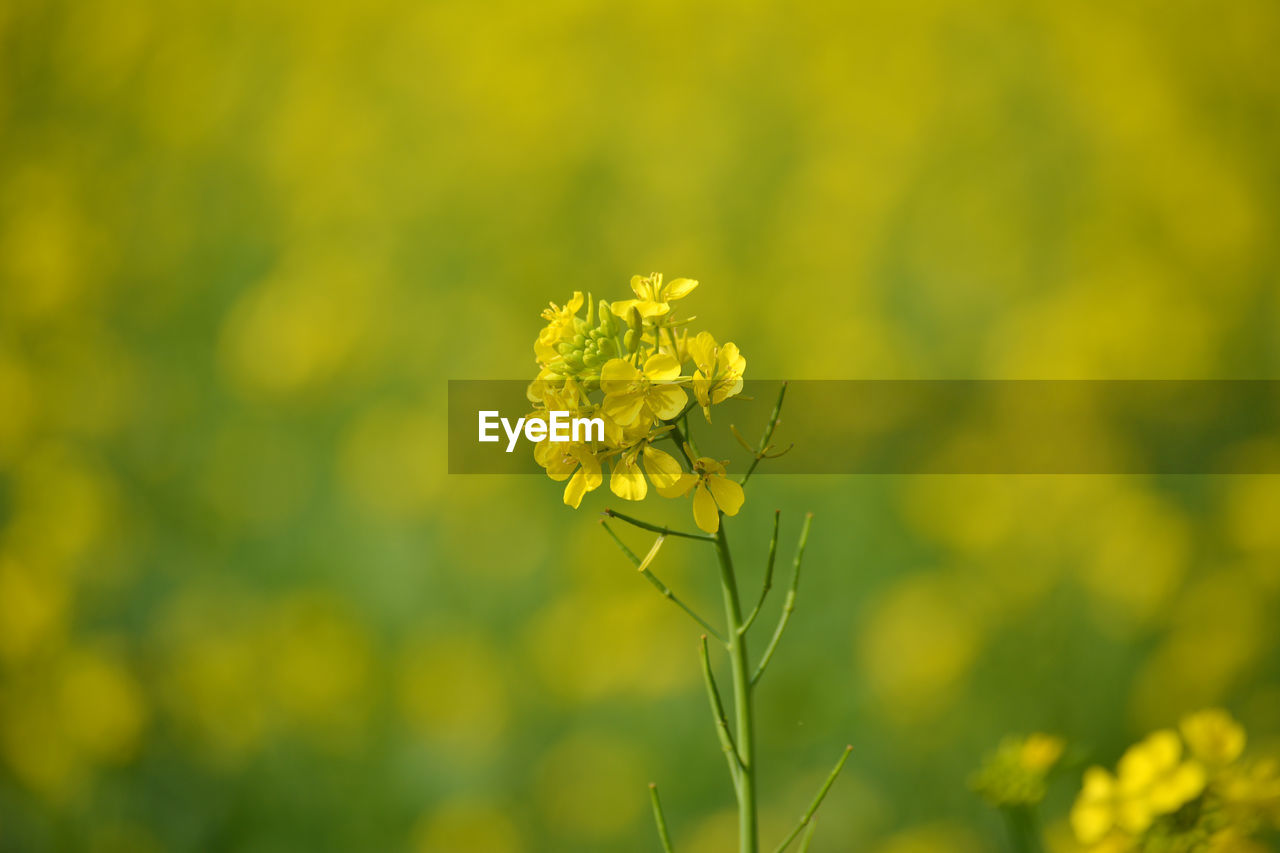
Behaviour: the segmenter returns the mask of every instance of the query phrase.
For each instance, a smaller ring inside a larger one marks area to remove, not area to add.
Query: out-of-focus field
[[[469,853],[654,850],[644,785],[658,780],[681,851],[729,850],[735,818],[697,672],[695,630],[632,571],[594,522],[604,491],[571,512],[549,480],[445,476],[445,379],[530,376],[539,309],[577,289],[620,298],[632,273],[659,270],[704,282],[682,305],[719,338],[739,343],[753,378],[1274,378],[1280,375],[1280,8],[1274,3],[749,3],[193,2],[9,0],[0,5],[0,851],[419,851]],[[729,535],[753,587],[776,506],[793,538],[803,510],[817,513],[797,614],[759,694],[765,838],[775,838],[803,807],[845,742],[856,751],[824,809],[814,851],[980,851],[1003,845],[1000,823],[965,788],[969,772],[1004,733],[1039,729],[1067,736],[1073,761],[1050,795],[1059,815],[1089,759],[1108,764],[1136,737],[1206,703],[1229,706],[1264,751],[1280,734],[1280,477],[757,478]],[[710,611],[717,600],[711,555],[670,542],[659,573]],[[688,523],[686,507],[644,507],[635,512]]]

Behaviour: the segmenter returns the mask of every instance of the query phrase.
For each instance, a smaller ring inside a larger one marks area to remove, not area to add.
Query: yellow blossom
[[[1206,776],[1203,766],[1194,761],[1182,761],[1182,744],[1174,730],[1165,729],[1156,732],[1126,751],[1117,767],[1120,789],[1133,806],[1134,825],[1131,831],[1139,831],[1149,825],[1151,816],[1171,813],[1204,791]]]
[[[687,395],[683,388],[673,382],[680,377],[680,366],[675,357],[667,353],[655,353],[646,360],[642,369],[621,358],[611,360],[602,367],[600,385],[605,394],[602,410],[605,416],[621,426],[633,424],[643,413],[659,420],[674,418],[682,411],[687,401]]]
[[[678,278],[664,284],[662,273],[654,273],[649,276],[632,276],[631,287],[637,298],[613,303],[612,310],[617,316],[625,318],[630,316],[633,310],[638,311],[641,317],[650,318],[667,314],[670,309],[669,303],[683,298],[698,286],[696,279]]]
[[[666,488],[659,488],[660,493],[667,497],[683,495],[693,491],[693,509],[695,521],[698,527],[707,533],[716,533],[719,528],[719,512],[732,516],[736,515],[744,502],[744,494],[740,485],[727,477],[724,465],[708,457],[700,457],[693,462],[694,473],[683,473]]]
[[[688,342],[688,350],[697,368],[693,376],[694,392],[709,422],[711,406],[739,393],[742,388],[746,361],[734,343],[717,344],[713,336],[704,331]]]
[[[542,313],[542,318],[548,321],[548,325],[541,330],[534,346],[535,354],[540,362],[544,364],[554,359],[558,354],[557,347],[561,342],[572,339],[575,333],[574,322],[577,313],[584,303],[584,295],[576,290],[572,297],[563,308],[552,302]]]
[[[560,481],[568,480],[563,496],[564,503],[574,508],[578,508],[584,495],[603,484],[603,474],[598,454],[583,444],[545,442],[534,448],[535,458],[553,480]]]
[[[646,442],[641,446],[626,452],[615,462],[609,488],[616,496],[629,500],[643,500],[647,494],[647,484],[638,462],[643,459],[644,470],[660,493],[677,482],[683,472],[679,462],[669,454],[655,448]]]
[[[1206,765],[1216,767],[1224,766],[1236,760],[1242,754],[1245,744],[1245,731],[1226,711],[1219,709],[1207,709],[1185,716],[1180,723],[1180,730],[1193,756]]]

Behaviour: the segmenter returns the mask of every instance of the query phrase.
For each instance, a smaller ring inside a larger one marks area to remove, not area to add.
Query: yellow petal
[[[668,353],[655,353],[646,360],[643,371],[645,377],[654,382],[667,382],[677,379],[680,374],[680,365],[676,358]]]
[[[638,393],[606,397],[601,407],[602,412],[606,418],[621,426],[627,426],[635,422],[645,403],[645,397]]]
[[[674,418],[683,410],[687,400],[687,395],[682,387],[676,385],[652,386],[643,400],[656,417],[664,420]]]
[[[563,497],[564,503],[576,509],[579,507],[583,497],[587,491],[587,480],[585,472],[580,468],[569,481],[564,491]]]
[[[623,394],[632,390],[641,377],[640,371],[627,360],[620,358],[609,359],[601,369],[601,389],[606,395]]]
[[[658,486],[655,481],[655,487],[661,496],[668,498],[674,498],[686,495],[697,482],[699,478],[695,474],[689,473],[681,473],[674,482],[666,486]]]
[[[717,345],[713,336],[705,330],[688,342],[688,351],[696,365],[708,374],[713,373],[716,365],[716,355]]]
[[[704,484],[700,482],[694,491],[693,506],[695,521],[698,527],[707,533],[715,533],[719,527],[719,515],[715,500]]]
[[[661,495],[663,490],[673,487],[679,480],[683,471],[678,461],[670,455],[647,444],[643,451],[644,467],[655,487]]]
[[[699,281],[687,278],[677,278],[668,283],[664,289],[663,295],[667,301],[674,301],[680,299],[686,296],[699,285]]]
[[[610,481],[610,489],[615,495],[626,500],[638,501],[643,500],[647,493],[647,484],[633,458],[626,460],[621,460],[615,465]]]
[[[1070,812],[1070,823],[1078,841],[1083,845],[1090,846],[1098,842],[1110,832],[1113,826],[1112,812],[1107,806],[1087,801],[1082,798],[1077,800]]]
[[[711,490],[711,495],[725,515],[737,515],[744,499],[741,486],[726,477],[707,477],[707,488]]]

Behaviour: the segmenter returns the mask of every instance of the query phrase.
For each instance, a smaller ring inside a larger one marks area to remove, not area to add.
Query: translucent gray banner
[[[788,382],[780,421],[771,441],[776,451],[791,448],[783,456],[762,462],[756,474],[1280,474],[1280,380],[1229,380],[1015,381],[995,380],[851,381],[805,380]],[[522,435],[513,445],[502,425],[489,416],[489,432],[500,440],[480,442],[480,412],[496,413],[512,427],[534,409],[526,398],[527,380],[450,380],[448,449],[450,474],[539,474],[531,443]],[[753,446],[760,439],[784,382],[751,379],[738,396],[713,407],[710,425],[698,406],[688,411],[688,424],[699,453],[728,463],[729,471],[743,473],[754,457],[732,436],[731,425]]]

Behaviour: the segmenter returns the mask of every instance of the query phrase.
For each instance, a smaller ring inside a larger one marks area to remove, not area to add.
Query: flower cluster
[[[1088,769],[1069,819],[1079,842],[1094,853],[1123,853],[1127,851],[1206,851],[1213,853],[1247,849],[1246,841],[1261,830],[1280,823],[1280,774],[1275,762],[1244,760],[1245,731],[1225,711],[1210,709],[1184,717],[1178,730],[1159,730],[1123,753],[1114,775],[1100,766]]]
[[[685,440],[688,412],[696,402],[710,422],[712,407],[740,393],[746,361],[734,343],[719,344],[708,332],[690,333],[687,320],[677,320],[671,306],[697,288],[698,282],[681,277],[665,283],[661,274],[632,277],[633,298],[610,303],[577,293],[562,307],[553,303],[541,314],[546,323],[533,345],[540,370],[526,394],[535,407],[529,418],[547,420],[549,411],[569,411],[572,416],[603,419],[604,440],[564,441],[543,440],[535,446],[534,457],[554,481],[567,481],[563,501],[576,509],[585,494],[603,485],[606,465],[610,468],[610,490],[626,500],[643,500],[651,483],[659,495],[671,498],[692,495],[695,521],[708,534],[718,530],[720,512],[735,516],[744,500],[740,485],[727,477],[723,463],[694,454]],[[664,438],[673,442],[684,462],[654,445]]]
[[[1035,733],[1024,737],[1010,737],[1001,742],[997,750],[987,757],[971,781],[971,788],[994,806],[1004,808],[1036,805],[1045,798],[1047,776],[1061,758],[1065,745],[1062,738],[1045,734]]]

